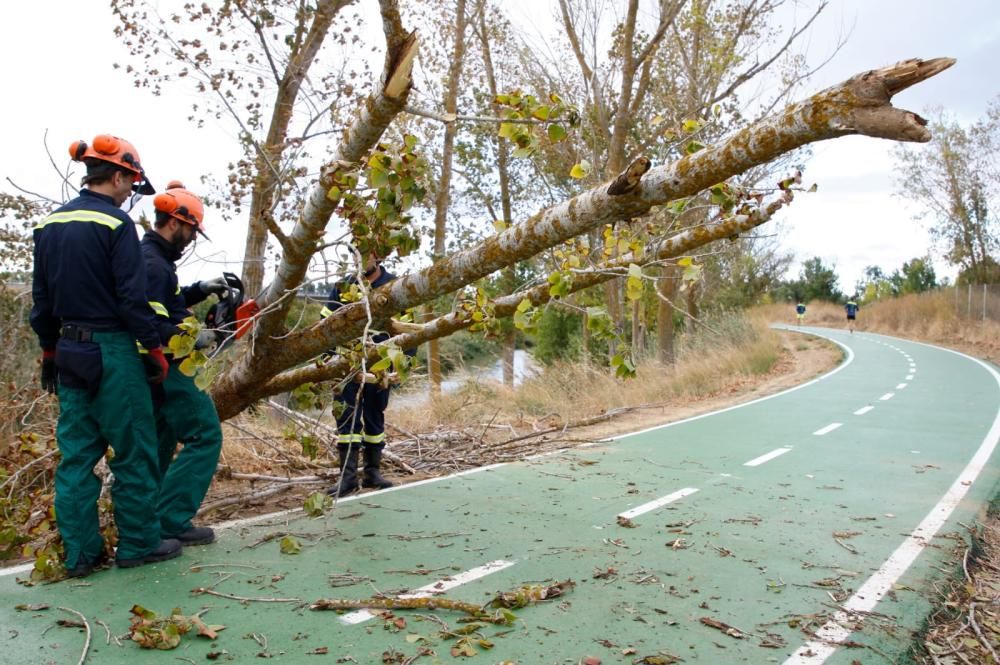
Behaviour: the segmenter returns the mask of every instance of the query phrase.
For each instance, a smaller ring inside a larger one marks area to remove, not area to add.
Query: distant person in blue
[[[801,301],[796,306],[796,312],[798,325],[801,326],[805,316],[806,312],[806,307]]]
[[[853,333],[855,325],[857,310],[858,312],[859,307],[857,303],[853,298],[845,304],[845,308],[848,326],[851,333]]]

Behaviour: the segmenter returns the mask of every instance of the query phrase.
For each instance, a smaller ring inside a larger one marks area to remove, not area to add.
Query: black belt
[[[61,338],[77,342],[93,342],[93,331],[70,324],[69,324],[62,327],[60,334]]]

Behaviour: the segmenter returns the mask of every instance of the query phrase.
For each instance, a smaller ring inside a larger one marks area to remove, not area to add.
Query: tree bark
[[[278,231],[272,215],[276,194],[282,185],[281,170],[281,161],[286,145],[288,128],[301,86],[323,43],[338,12],[354,0],[323,0],[317,4],[312,23],[302,44],[293,54],[278,85],[278,90],[266,139],[257,155],[255,165],[256,177],[252,193],[244,255],[243,283],[247,293],[258,294],[263,284],[266,245],[269,231]]]
[[[434,236],[434,245],[432,259],[435,263],[446,255],[447,216],[450,200],[450,187],[455,138],[457,133],[457,126],[453,121],[445,125],[443,141],[441,169],[435,203]],[[445,115],[456,116],[459,81],[464,63],[465,47],[466,17],[466,0],[457,0],[456,9],[455,42],[444,103]],[[442,377],[439,345],[435,339],[428,346],[428,373],[432,395],[440,395]],[[427,319],[432,319],[434,315],[433,303],[427,303],[424,314]]]
[[[275,375],[319,355],[327,349],[358,338],[370,323],[367,306],[375,323],[386,321],[391,314],[417,306],[608,222],[641,216],[653,207],[697,193],[723,180],[809,143],[854,134],[904,141],[929,141],[930,135],[923,119],[913,113],[891,107],[891,96],[952,66],[954,59],[941,58],[930,60],[910,60],[860,74],[739,131],[720,144],[686,156],[670,165],[652,168],[634,188],[617,195],[608,195],[606,183],[544,210],[473,247],[458,252],[421,271],[400,278],[368,295],[368,303],[351,303],[310,328],[274,339],[257,334],[253,343],[215,383],[213,393],[221,417],[231,417],[263,395]],[[695,248],[713,240],[703,226],[675,236],[696,239]]]
[[[679,283],[679,277],[676,264],[669,264],[661,266],[661,277],[657,285],[658,296],[657,321],[657,355],[659,362],[665,365],[672,365],[675,361],[675,329],[673,315],[673,308],[670,304],[675,298]]]
[[[315,253],[339,201],[330,199],[327,194],[334,185],[334,177],[340,168],[353,166],[362,160],[378,142],[391,122],[404,108],[410,89],[412,67],[417,48],[416,33],[406,33],[402,27],[394,0],[382,0],[383,22],[387,40],[386,62],[382,89],[368,98],[353,124],[345,130],[334,160],[322,168],[318,182],[311,188],[299,219],[285,244],[283,255],[274,279],[257,301],[263,312],[258,318],[252,335],[255,339],[262,340],[282,333],[286,314],[291,305],[295,291],[303,282],[310,260]]]

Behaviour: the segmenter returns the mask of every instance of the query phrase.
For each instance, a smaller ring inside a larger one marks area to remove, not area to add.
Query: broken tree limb
[[[749,214],[738,215],[684,231],[656,244],[649,253],[659,260],[681,256],[702,245],[747,231],[768,221],[790,201],[791,192],[784,192],[773,200]],[[289,391],[306,382],[318,382],[340,378],[350,371],[350,364],[343,358],[335,357],[323,365],[313,365],[286,371],[257,388],[268,395]],[[473,321],[460,312],[451,312],[423,325],[419,331],[398,335],[380,344],[394,344],[402,348],[413,348],[432,339],[444,337],[471,325]],[[575,292],[591,287],[627,273],[628,265],[637,259],[630,253],[613,261],[602,264],[593,269],[576,273],[570,291]],[[527,290],[499,298],[494,301],[494,315],[499,318],[512,315],[521,301],[526,298],[535,306],[543,305],[550,300],[548,283]],[[369,359],[373,362],[379,358],[377,347],[370,350]]]
[[[231,417],[266,393],[261,391],[276,375],[341,344],[357,339],[369,325],[386,321],[394,313],[415,307],[443,294],[454,292],[478,279],[609,222],[642,216],[656,206],[690,196],[809,143],[855,134],[902,141],[929,141],[930,134],[920,116],[891,106],[891,96],[950,67],[955,61],[947,57],[929,60],[912,59],[857,75],[734,133],[718,145],[688,155],[673,163],[648,170],[634,190],[618,196],[608,195],[606,183],[546,209],[472,247],[453,254],[420,271],[402,277],[372,293],[367,302],[348,304],[314,326],[273,341],[264,334],[215,382],[212,394],[221,418]],[[313,192],[302,219],[313,218],[317,209],[323,212],[322,224],[303,227],[300,248],[313,247],[332,210],[320,183]],[[278,299],[301,282],[293,276],[303,274],[311,251],[296,257],[285,257],[268,297]]]
[[[333,178],[344,165],[354,165],[364,159],[381,138],[388,127],[405,106],[411,84],[412,69],[418,46],[416,32],[406,32],[402,26],[396,0],[381,0],[380,4],[387,44],[383,84],[379,91],[369,96],[354,123],[346,129],[333,160],[321,169],[319,181],[310,190],[298,222],[289,236],[275,277],[258,300],[261,310],[280,302],[267,316],[261,318],[254,334],[264,339],[280,330],[292,300],[284,297],[301,285],[312,257],[340,200],[329,198],[328,193],[334,185]]]
[[[432,597],[381,598],[357,599],[319,599],[310,606],[311,610],[375,609],[412,609],[431,610],[440,609],[460,611],[477,618],[484,619],[485,610],[483,606],[448,598]]]

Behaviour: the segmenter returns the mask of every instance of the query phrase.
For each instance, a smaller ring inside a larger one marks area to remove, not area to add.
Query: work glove
[[[230,286],[224,277],[217,277],[212,279],[199,281],[198,286],[203,293],[212,293],[216,294],[220,297],[224,297]]]
[[[157,385],[163,383],[169,371],[169,366],[161,348],[157,347],[154,349],[149,350],[147,354],[142,355],[146,373],[147,381],[151,384]]]
[[[56,350],[43,350],[41,364],[41,385],[44,390],[51,394],[55,394],[57,390],[58,376],[58,372],[55,361]]]
[[[207,329],[203,329],[199,331],[196,339],[194,348],[197,350],[212,349],[217,345],[217,337],[215,331]]]

